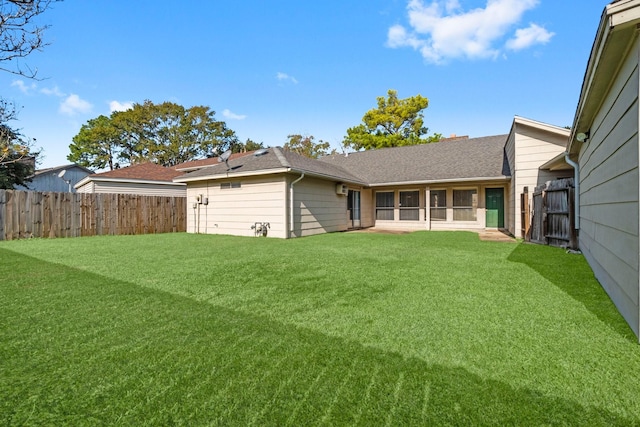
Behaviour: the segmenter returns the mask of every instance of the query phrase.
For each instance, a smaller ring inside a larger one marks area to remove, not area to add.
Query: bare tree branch
[[[38,16],[48,9],[52,3],[63,0],[0,0],[0,70],[29,78],[36,79],[37,69],[32,69],[28,66],[19,64],[19,60],[49,44],[44,41],[43,34],[49,25],[39,25],[35,22]]]

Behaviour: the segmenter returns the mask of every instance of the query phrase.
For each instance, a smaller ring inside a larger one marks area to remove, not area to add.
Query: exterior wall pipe
[[[580,206],[579,202],[580,198],[580,192],[579,169],[579,164],[571,160],[568,152],[565,152],[565,160],[569,165],[573,167],[574,171],[574,183],[575,199],[574,203],[575,217],[575,229],[578,230],[580,229]]]
[[[305,173],[302,173],[301,176],[294,181],[290,183],[290,199],[289,201],[290,205],[289,226],[289,238],[293,237],[294,227],[294,185],[300,181],[305,177]]]

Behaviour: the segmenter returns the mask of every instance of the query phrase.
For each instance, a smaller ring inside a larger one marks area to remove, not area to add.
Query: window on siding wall
[[[468,189],[464,190],[453,190],[453,217],[454,221],[476,221],[477,217],[476,215],[477,207],[477,190],[473,189]]]
[[[394,220],[394,192],[376,192],[376,220]]]
[[[400,191],[399,195],[400,199],[400,220],[415,221],[419,221],[419,191]]]
[[[430,217],[432,221],[446,221],[446,190],[430,190]]]
[[[237,188],[241,188],[241,182],[226,182],[220,184],[220,189],[226,189]]]

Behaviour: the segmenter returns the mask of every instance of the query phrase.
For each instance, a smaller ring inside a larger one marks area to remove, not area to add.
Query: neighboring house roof
[[[191,172],[176,178],[173,182],[182,182],[197,181],[207,179],[216,179],[290,172],[297,173],[304,173],[308,175],[340,181],[361,184],[367,184],[362,179],[340,166],[318,161],[278,147],[271,147],[266,149],[255,151],[252,156],[247,155],[229,159],[229,170],[224,163],[217,167],[208,167]]]
[[[100,173],[93,174],[86,177],[75,185],[76,189],[91,181],[124,182],[133,182],[163,184],[174,184],[173,178],[183,174],[183,172],[151,163],[144,163]]]
[[[35,176],[50,173],[55,173],[60,172],[63,170],[68,170],[74,168],[78,169],[87,173],[88,174],[93,174],[93,171],[82,166],[75,164],[67,164],[65,165],[36,170],[35,172]]]
[[[371,150],[340,155],[333,155],[320,158],[320,162],[333,164],[348,170],[372,186],[418,183],[453,182],[459,181],[507,179],[511,174],[504,148],[508,134],[470,139],[457,139],[428,144]]]
[[[220,164],[219,157],[213,157],[209,158],[195,160],[184,162],[174,166],[173,169],[184,172],[186,172],[202,168],[203,167],[214,166]],[[254,151],[250,151],[238,153],[234,153],[228,158],[231,160],[248,155],[254,154],[255,150]]]

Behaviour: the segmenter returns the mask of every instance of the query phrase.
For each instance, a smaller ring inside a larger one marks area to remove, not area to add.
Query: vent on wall
[[[336,194],[341,195],[347,195],[348,193],[348,189],[347,185],[340,183],[336,185]]]

